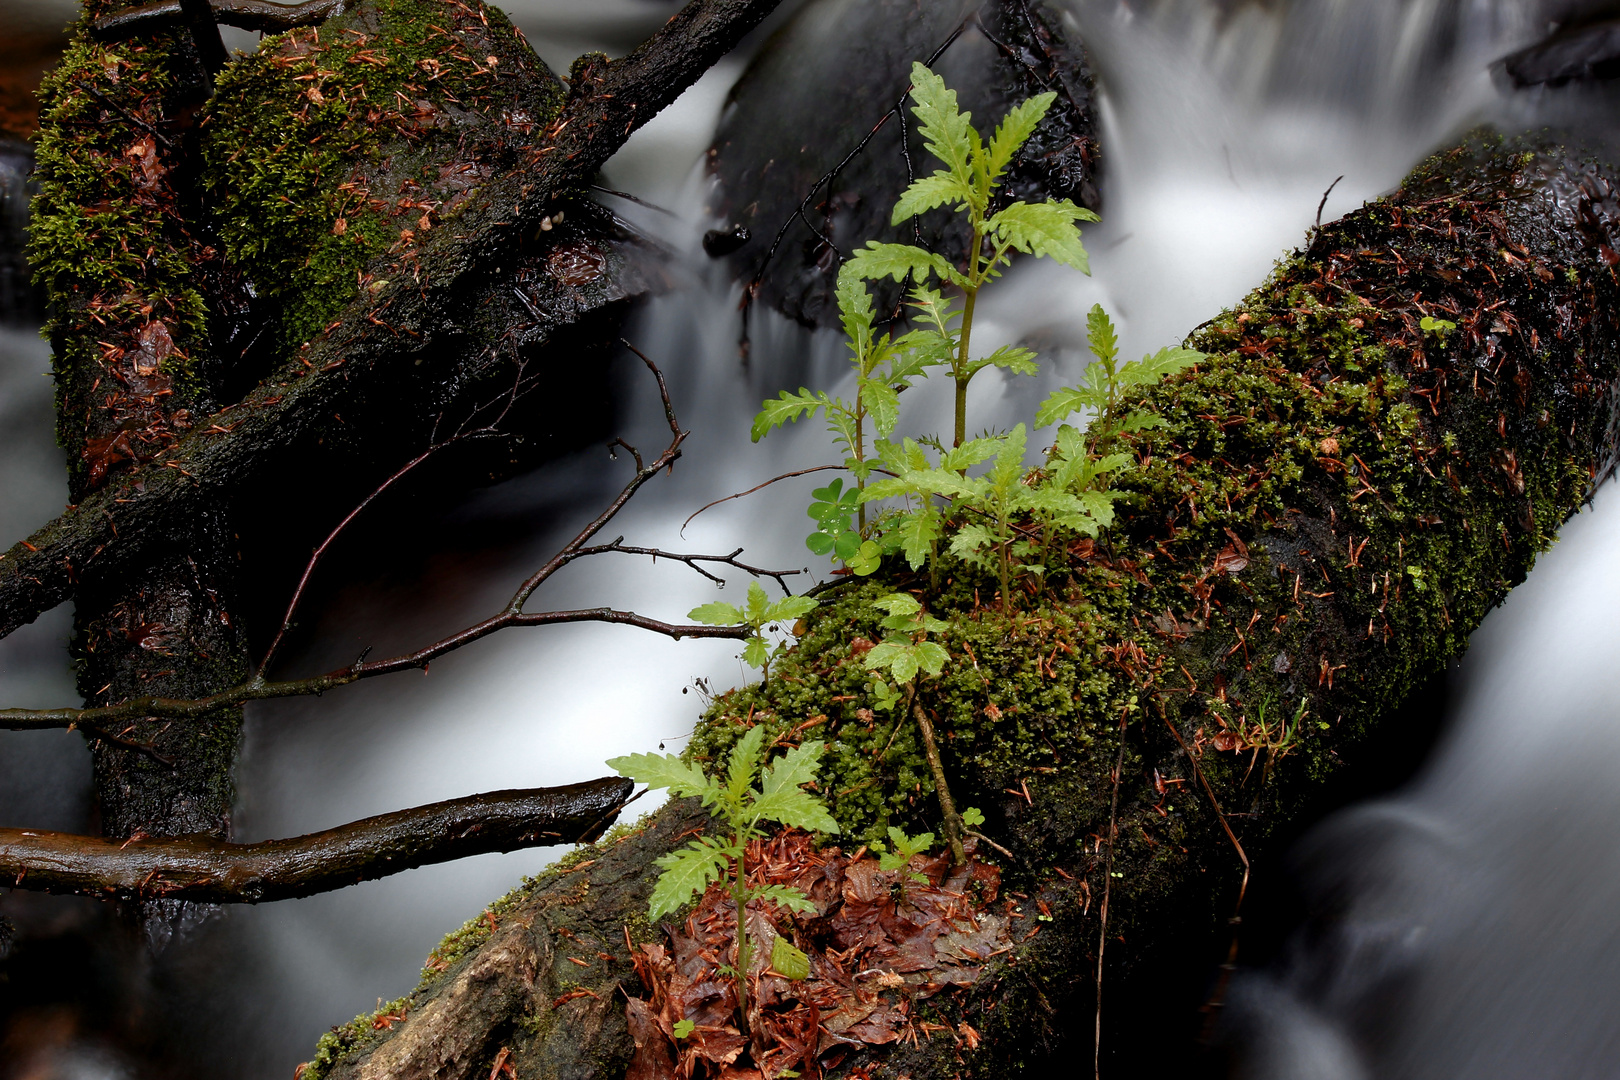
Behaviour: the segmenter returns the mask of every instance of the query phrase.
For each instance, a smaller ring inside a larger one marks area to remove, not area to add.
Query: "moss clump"
[[[382,1033],[391,1030],[392,1023],[405,1016],[411,1003],[409,998],[400,998],[381,1006],[372,1013],[361,1014],[348,1023],[331,1029],[318,1040],[314,1056],[298,1070],[299,1080],[322,1080],[346,1056],[381,1037]]]
[[[385,252],[411,257],[422,233],[445,225],[483,180],[515,164],[561,107],[563,87],[497,9],[445,0],[367,0],[325,24],[265,39],[257,52],[232,64],[222,75],[204,127],[205,186],[219,207],[221,235],[231,258],[266,296],[280,303],[280,347],[291,350],[318,334],[362,288],[362,272]]]

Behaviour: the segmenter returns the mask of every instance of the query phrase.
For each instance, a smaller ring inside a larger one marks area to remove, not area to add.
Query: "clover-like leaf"
[[[962,812],[961,817],[962,823],[969,828],[976,828],[984,824],[986,820],[981,810],[976,807],[969,807]]]

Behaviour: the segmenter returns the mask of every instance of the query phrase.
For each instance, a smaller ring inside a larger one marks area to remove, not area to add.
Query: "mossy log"
[[[531,145],[500,172],[484,176],[428,231],[397,232],[360,276],[332,279],[331,288],[350,292],[325,324],[285,308],[274,338],[289,350],[246,379],[242,394],[163,439],[36,534],[4,554],[0,569],[0,636],[73,596],[78,578],[89,572],[113,577],[149,562],[154,551],[185,544],[195,515],[223,504],[281,502],[277,488],[294,476],[299,503],[319,502],[330,485],[351,497],[413,456],[438,418],[460,416],[514,376],[508,349],[513,328],[529,328],[531,343],[558,343],[558,331],[634,292],[633,244],[603,248],[573,227],[589,213],[582,192],[608,157],[775,8],[778,0],[693,0],[637,50],[619,61],[595,56],[575,65],[567,98],[549,118],[507,116],[502,123],[530,127]],[[33,241],[56,261],[95,260],[104,250],[87,239],[82,222],[53,230],[41,219]],[[129,109],[87,93],[57,103],[90,114],[53,117],[63,138],[85,122],[114,126]],[[519,297],[513,278],[533,280],[538,294]],[[564,229],[539,228],[559,210],[568,211]],[[109,48],[85,38],[75,47],[86,54]],[[482,64],[489,80],[500,80],[499,65]],[[130,244],[132,261],[143,257],[148,245]],[[187,298],[179,286],[158,301]],[[570,371],[547,371],[566,387]],[[65,151],[63,168],[83,168]],[[42,170],[50,140],[41,140]]]
[[[1523,576],[1613,461],[1613,384],[1620,365],[1617,203],[1610,168],[1549,138],[1512,142],[1483,137],[1423,163],[1395,193],[1317,231],[1254,292],[1191,336],[1209,360],[1143,396],[1167,423],[1137,436],[1120,519],[1102,540],[1071,543],[1040,580],[1025,580],[1011,617],[1002,614],[994,580],[959,566],[834,589],[766,681],[715,698],[687,753],[711,762],[750,724],[767,724],[778,739],[826,738],[830,751],[819,782],[850,846],[894,823],[914,831],[938,821],[938,806],[912,723],[877,708],[859,657],[879,635],[870,598],[894,587],[915,591],[946,622],[951,666],[918,691],[937,728],[957,803],[983,808],[986,835],[1007,849],[1003,878],[1021,922],[1016,950],[989,962],[975,985],[919,1003],[913,1018],[974,1029],[977,1047],[936,1032],[844,1059],[835,1073],[924,1077],[1043,1075],[1089,1058],[1101,898],[1109,890],[1103,1070],[1146,1072],[1177,1022],[1152,963],[1168,948],[1222,954],[1221,927],[1247,874],[1234,844],[1252,858],[1340,764],[1340,752],[1404,738],[1383,721],[1413,686],[1464,650],[1469,633]],[[348,1049],[327,1043],[320,1069],[333,1075],[456,1078],[487,1074],[502,1048],[513,1062],[559,1061],[533,1075],[604,1079],[624,1076],[634,1048],[616,992],[641,993],[622,948],[659,933],[644,917],[654,859],[687,830],[691,809],[679,804],[506,901],[505,929],[398,1003],[406,1019]],[[552,915],[571,897],[590,898],[591,942],[575,947]],[[533,958],[591,951],[589,970]],[[475,977],[487,996],[455,1014]],[[1158,1032],[1148,1047],[1121,1037],[1132,1028]],[[430,1052],[453,1032],[458,1056]]]

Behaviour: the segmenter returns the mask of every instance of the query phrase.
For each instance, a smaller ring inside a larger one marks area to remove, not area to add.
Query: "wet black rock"
[[[0,130],[0,325],[37,321],[42,311],[41,294],[32,286],[26,259],[27,221],[29,201],[33,193],[32,173],[34,161],[32,147],[26,142]]]
[[[889,226],[890,209],[912,175],[925,175],[938,166],[923,148],[911,113],[905,111],[907,145],[901,146],[901,125],[892,117],[857,156],[849,156],[908,89],[911,62],[926,61],[962,28],[933,65],[985,132],[1015,103],[1050,89],[1058,95],[1046,119],[1011,167],[1003,198],[1067,198],[1096,210],[1098,157],[1093,74],[1073,21],[1038,0],[887,0],[811,0],[772,40],[736,84],[709,156],[721,184],[714,213],[752,233],[730,256],[735,273],[746,283],[764,272],[757,299],[808,325],[832,325],[837,319],[832,287],[841,258],[870,239],[924,243],[954,258],[962,258],[965,238],[945,227],[950,217],[943,209],[899,226]],[[879,302],[890,306],[899,299],[896,286]],[[817,188],[817,181],[843,163],[830,183]],[[767,255],[784,225],[780,246],[767,264]]]

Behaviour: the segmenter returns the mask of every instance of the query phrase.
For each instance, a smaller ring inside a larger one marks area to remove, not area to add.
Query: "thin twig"
[[[338,523],[315,549],[307,562],[278,629],[258,669],[261,676],[268,671],[292,622],[312,575],[331,546],[347,527],[375,501],[421,465],[448,447],[473,438],[498,435],[498,426],[505,418],[521,393],[525,365],[520,363],[512,388],[502,396],[503,406],[493,420],[479,428],[468,430],[464,424],[455,434],[443,440],[434,441],[427,449],[400,468],[369,494]],[[473,411],[476,417],[487,405]]]
[[[651,369],[659,387],[660,398],[673,437],[659,457],[645,463],[635,451],[638,469],[607,508],[582,529],[542,567],[520,584],[501,611],[415,651],[368,662],[363,655],[349,666],[308,678],[277,681],[266,680],[263,666],[249,681],[213,695],[195,699],[144,698],[107,706],[45,710],[0,709],[0,729],[27,730],[110,723],[146,718],[199,719],[219,708],[259,700],[316,694],[368,678],[411,669],[426,669],[430,661],[503,629],[585,622],[602,622],[636,627],[679,639],[690,637],[744,640],[752,633],[747,626],[714,626],[668,623],[635,613],[606,607],[529,613],[523,609],[534,592],[560,569],[589,552],[588,542],[606,526],[646,483],[677,460],[687,434],[679,425],[662,372],[649,358],[625,342]],[[752,568],[735,562],[733,556],[692,557],[696,560],[727,563],[752,572]],[[598,545],[593,554],[616,549],[613,545]],[[781,580],[776,571],[763,574]]]
[[[1322,216],[1327,200],[1340,181],[1344,180],[1344,176],[1342,173],[1327,189],[1324,193],[1318,207],[1315,222],[1316,227],[1320,229]]]
[[[647,201],[629,193],[612,189],[596,184],[591,184],[591,189],[620,198],[638,205],[672,217],[679,217],[676,213],[663,207]]]
[[[736,559],[745,550],[739,547],[728,555],[685,554],[661,549],[623,545],[621,536],[609,544],[580,549],[573,554],[575,558],[611,553],[620,553],[650,556],[656,562],[659,558],[683,563],[710,581],[723,586],[725,579],[704,569],[698,563],[705,563],[729,565],[755,577],[762,577],[774,579],[785,593],[792,594],[784,579],[808,572],[804,570],[771,570],[752,566]]]
[[[961,867],[967,862],[962,838],[964,830],[962,820],[956,810],[938,749],[932,724],[915,693],[915,683],[908,695],[912,714],[921,735],[943,813],[943,825],[947,841],[952,853],[955,866]]]
[[[713,501],[700,508],[688,517],[682,524],[680,534],[684,536],[684,529],[689,523],[706,510],[725,502],[741,498],[754,493],[779,481],[813,473],[824,471],[846,469],[845,465],[823,465],[789,472],[774,477],[749,489]]]

